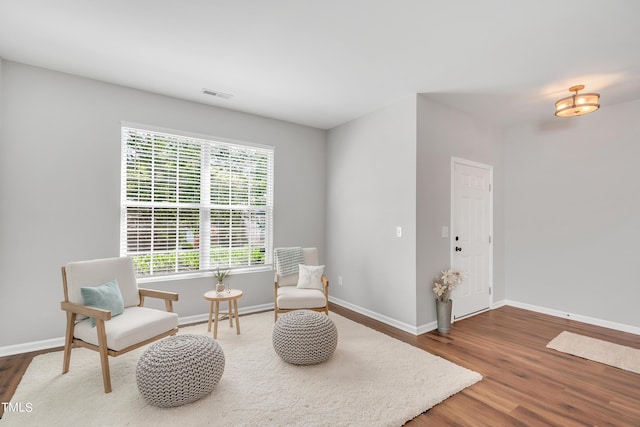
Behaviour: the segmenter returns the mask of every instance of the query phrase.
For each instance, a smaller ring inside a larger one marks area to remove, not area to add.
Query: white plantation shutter
[[[221,268],[249,268],[271,264],[273,193],[273,149],[171,134],[128,127],[122,127],[122,176],[121,255],[132,256],[139,275],[160,275]]]

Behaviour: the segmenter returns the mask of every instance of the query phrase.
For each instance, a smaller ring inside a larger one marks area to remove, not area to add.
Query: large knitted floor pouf
[[[139,359],[136,369],[136,379],[139,392],[151,405],[161,407],[174,407],[195,401],[212,392],[222,376],[225,365],[225,358],[223,350],[218,343],[209,337],[203,335],[185,334],[172,336],[157,342],[148,348]]]
[[[285,314],[278,319],[274,326],[272,336],[274,351],[286,362],[298,365],[307,365],[320,363],[328,360],[336,349],[338,336],[336,327],[328,316],[311,310],[297,310]]]

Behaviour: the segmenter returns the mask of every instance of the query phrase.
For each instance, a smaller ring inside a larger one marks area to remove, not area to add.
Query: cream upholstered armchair
[[[299,309],[308,309],[329,314],[328,307],[328,290],[329,282],[323,273],[325,266],[318,266],[318,253],[317,248],[279,248],[274,251],[276,266],[274,295],[275,299],[274,316],[277,321],[278,314]],[[298,263],[308,266],[302,273],[306,277],[301,277]],[[285,274],[288,269],[281,260],[289,258],[289,274]],[[298,252],[302,252],[297,255],[292,255]],[[305,274],[310,270],[310,275]]]
[[[65,300],[61,302],[61,307],[66,313],[67,320],[63,362],[63,374],[69,371],[71,352],[73,344],[99,352],[100,356],[105,394],[111,392],[111,383],[108,356],[118,356],[161,338],[176,334],[178,330],[178,316],[173,311],[172,301],[178,301],[178,294],[174,293],[138,288],[133,263],[129,257],[120,257],[68,263],[61,269]],[[143,307],[146,297],[160,298],[165,300],[166,311]]]

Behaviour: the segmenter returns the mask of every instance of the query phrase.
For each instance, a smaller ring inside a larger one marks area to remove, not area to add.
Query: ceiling
[[[456,1],[426,0],[125,0],[98,1],[74,0],[0,0],[0,58],[193,101],[260,115],[328,130],[412,94],[421,93],[499,126],[561,119],[553,117],[553,104],[558,98],[570,95],[567,88],[575,84],[586,84],[586,91],[600,92],[602,107],[640,98],[640,0],[460,0]],[[202,88],[233,94],[232,98],[224,99],[203,94]]]

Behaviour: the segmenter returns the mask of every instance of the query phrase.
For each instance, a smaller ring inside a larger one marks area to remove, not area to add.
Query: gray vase
[[[450,333],[451,323],[452,305],[452,301],[450,298],[448,301],[444,301],[436,300],[437,322],[438,328],[437,328],[440,333]]]

